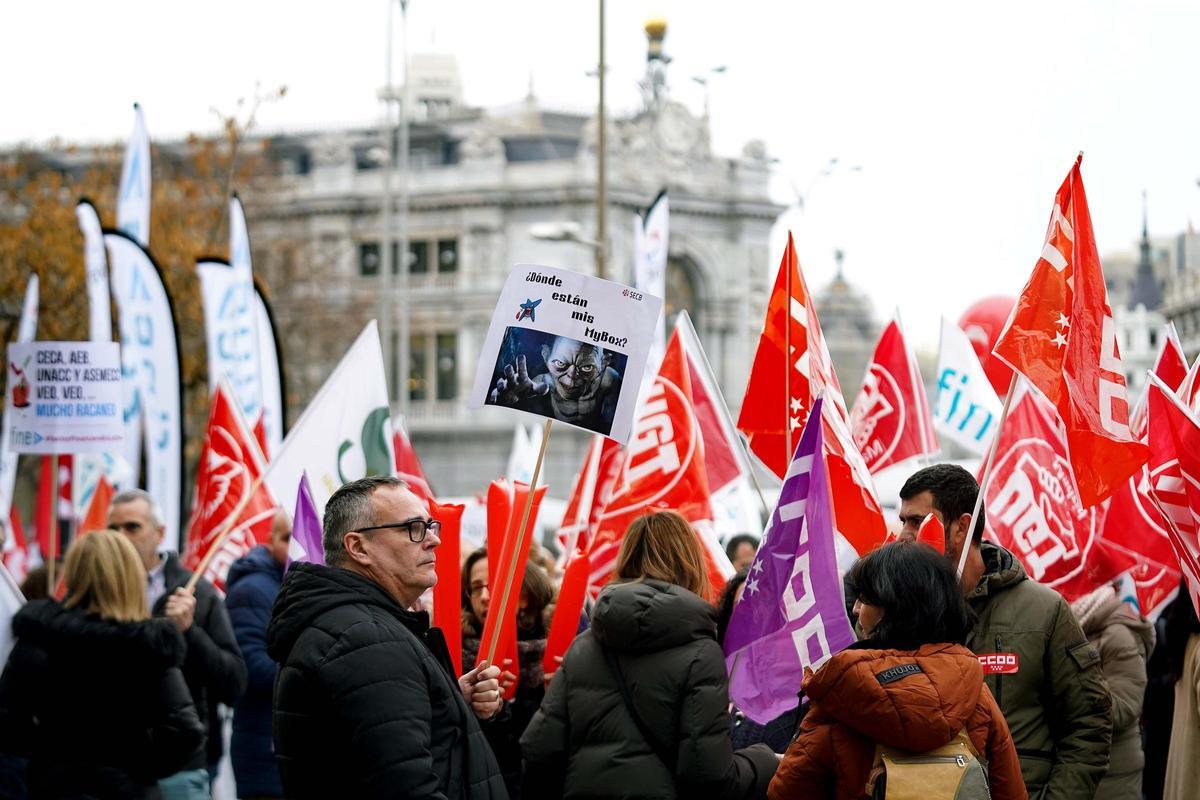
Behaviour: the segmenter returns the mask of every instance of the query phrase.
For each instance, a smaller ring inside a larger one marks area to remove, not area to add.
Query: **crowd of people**
[[[163,549],[163,520],[153,497],[137,489],[114,496],[106,530],[81,534],[65,552],[63,597],[31,598],[12,621],[15,644],[0,678],[0,796],[20,798],[207,798],[223,755],[223,709],[232,708],[231,759],[239,797],[556,798],[886,798],[917,788],[923,798],[1178,800],[1197,796],[1200,774],[1200,624],[1185,587],[1155,626],[1107,584],[1071,603],[1031,579],[1011,552],[982,539],[983,521],[971,519],[979,485],[960,467],[936,464],[913,474],[901,489],[898,537],[859,559],[845,576],[847,613],[859,640],[797,680],[795,705],[775,720],[752,721],[731,703],[723,640],[759,543],[751,534],[731,538],[727,552],[738,573],[723,587],[710,586],[704,551],[686,519],[673,511],[649,510],[628,526],[610,582],[581,615],[575,640],[550,675],[542,669],[557,592],[554,562],[531,554],[517,600],[517,659],[488,663],[479,653],[490,603],[488,551],[469,552],[462,564],[461,676],[442,630],[433,626],[420,598],[435,584],[440,528],[421,500],[395,477],[371,477],[346,483],[327,501],[323,521],[324,564],[286,563],[291,523],[277,512],[270,541],[256,547],[229,569],[225,597]],[[915,539],[929,513],[939,517],[946,535],[942,551]]]

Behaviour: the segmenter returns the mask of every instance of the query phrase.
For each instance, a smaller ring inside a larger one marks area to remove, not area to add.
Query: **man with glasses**
[[[322,523],[326,566],[296,562],[289,568],[274,606],[268,632],[268,652],[280,665],[274,693],[274,742],[285,795],[293,798],[344,797],[507,798],[501,774],[476,718],[489,720],[500,711],[499,668],[483,664],[456,681],[443,632],[430,626],[427,612],[413,610],[423,592],[437,583],[434,549],[439,545],[439,523],[430,519],[423,503],[396,477],[370,477],[344,484],[328,501]]]

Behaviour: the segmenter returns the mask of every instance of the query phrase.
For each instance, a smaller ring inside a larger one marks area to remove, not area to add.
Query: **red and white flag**
[[[1168,524],[1150,494],[1150,475],[1147,465],[1143,466],[1108,499],[1103,519],[1102,538],[1106,545],[1122,553],[1134,562],[1132,572],[1140,606],[1149,618],[1177,589],[1181,575],[1168,532]],[[1187,363],[1173,325],[1168,323],[1153,371],[1168,388],[1177,389],[1188,375]],[[1150,388],[1148,384],[1131,422],[1131,430],[1141,441],[1146,442],[1146,426]]]
[[[808,288],[799,269],[794,243],[790,234],[768,307],[737,425],[748,438],[750,449],[782,480],[793,456],[787,449],[795,446],[816,399],[824,394],[826,402],[822,403],[826,464],[834,502],[837,532],[861,555],[885,540],[888,531],[870,472],[852,440],[848,414]]]
[[[29,554],[23,526],[15,505],[11,505],[9,510],[10,534],[5,540],[0,548],[0,559],[9,572],[17,582],[23,581],[29,567]]]
[[[600,517],[611,496],[621,464],[622,446],[614,440],[595,433],[590,440],[582,468],[576,477],[557,536],[562,553],[560,563],[565,564],[577,550],[587,552]]]
[[[1190,371],[1187,359],[1173,322],[1167,322],[1163,327],[1160,348],[1151,371],[1159,377],[1168,387],[1177,392],[1189,375]],[[1133,435],[1140,439],[1145,438],[1147,422],[1149,385],[1147,385],[1136,405],[1130,419],[1130,429]],[[1197,390],[1192,379],[1193,385],[1189,387],[1189,393],[1194,396]],[[1191,405],[1186,400],[1185,405]]]
[[[1168,523],[1168,534],[1187,584],[1194,607],[1200,609],[1200,480],[1200,426],[1195,417],[1157,376],[1150,374],[1148,426],[1150,493]]]
[[[1055,589],[1069,601],[1086,594],[1128,569],[1131,561],[1105,547],[1098,534],[1100,510],[1094,506],[1083,507],[1069,461],[1066,433],[1052,405],[1024,382],[1018,381],[1011,407],[998,434],[992,477],[986,488],[986,526],[993,539],[1014,553],[1033,580]]]
[[[1148,450],[1129,429],[1130,405],[1112,317],[1080,171],[1081,154],[1057,193],[1043,250],[993,353],[1025,377],[1050,400],[1064,422],[1070,462],[1084,507],[1093,506],[1111,495],[1147,460]]]
[[[733,572],[732,566],[711,530],[712,517],[701,433],[692,400],[690,376],[680,337],[676,331],[668,343],[660,370],[645,395],[638,411],[631,438],[624,450],[618,477],[611,497],[600,519],[589,550],[591,576],[588,584],[593,595],[607,582],[613,571],[625,531],[636,517],[656,510],[676,510],[691,523],[703,545],[710,582],[714,592],[718,592]]]
[[[935,455],[938,451],[929,404],[916,362],[907,345],[899,321],[893,320],[882,332],[866,374],[862,388],[850,412],[851,429],[855,443],[872,475],[909,459]]]
[[[116,491],[105,475],[101,474],[98,478],[97,483],[85,513],[80,522],[78,529],[80,535],[101,530],[107,529],[108,511]]]
[[[188,532],[184,561],[186,567],[195,571],[224,530],[232,530],[208,564],[203,576],[224,592],[224,580],[232,563],[258,544],[269,542],[276,503],[263,479],[266,463],[258,444],[227,384],[222,382],[212,396],[208,424],[198,472],[196,495],[198,505],[192,517],[193,523]]]
[[[1200,357],[1192,364],[1184,379],[1177,389],[1176,394],[1182,404],[1194,413],[1200,412]]]
[[[404,426],[399,420],[393,420],[393,441],[396,476],[405,481],[414,494],[427,503],[434,502],[434,495]]]

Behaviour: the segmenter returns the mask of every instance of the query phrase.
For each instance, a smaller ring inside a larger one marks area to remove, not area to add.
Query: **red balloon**
[[[1001,296],[993,296],[978,301],[970,306],[959,319],[958,325],[968,336],[988,378],[998,395],[1003,399],[1007,392],[1011,382],[1012,370],[1001,361],[991,354],[992,350],[1012,311],[1015,304],[1015,299]]]

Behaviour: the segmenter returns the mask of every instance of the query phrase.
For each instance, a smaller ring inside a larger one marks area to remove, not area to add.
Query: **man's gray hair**
[[[371,497],[376,490],[382,487],[408,488],[403,480],[390,476],[371,476],[349,482],[341,486],[329,499],[324,512],[322,541],[326,565],[339,566],[346,558],[343,538],[345,533],[376,524]]]
[[[147,504],[151,521],[156,528],[165,527],[164,516],[160,504],[145,490],[137,488],[122,491],[116,494],[112,499],[110,507],[142,500]]]

